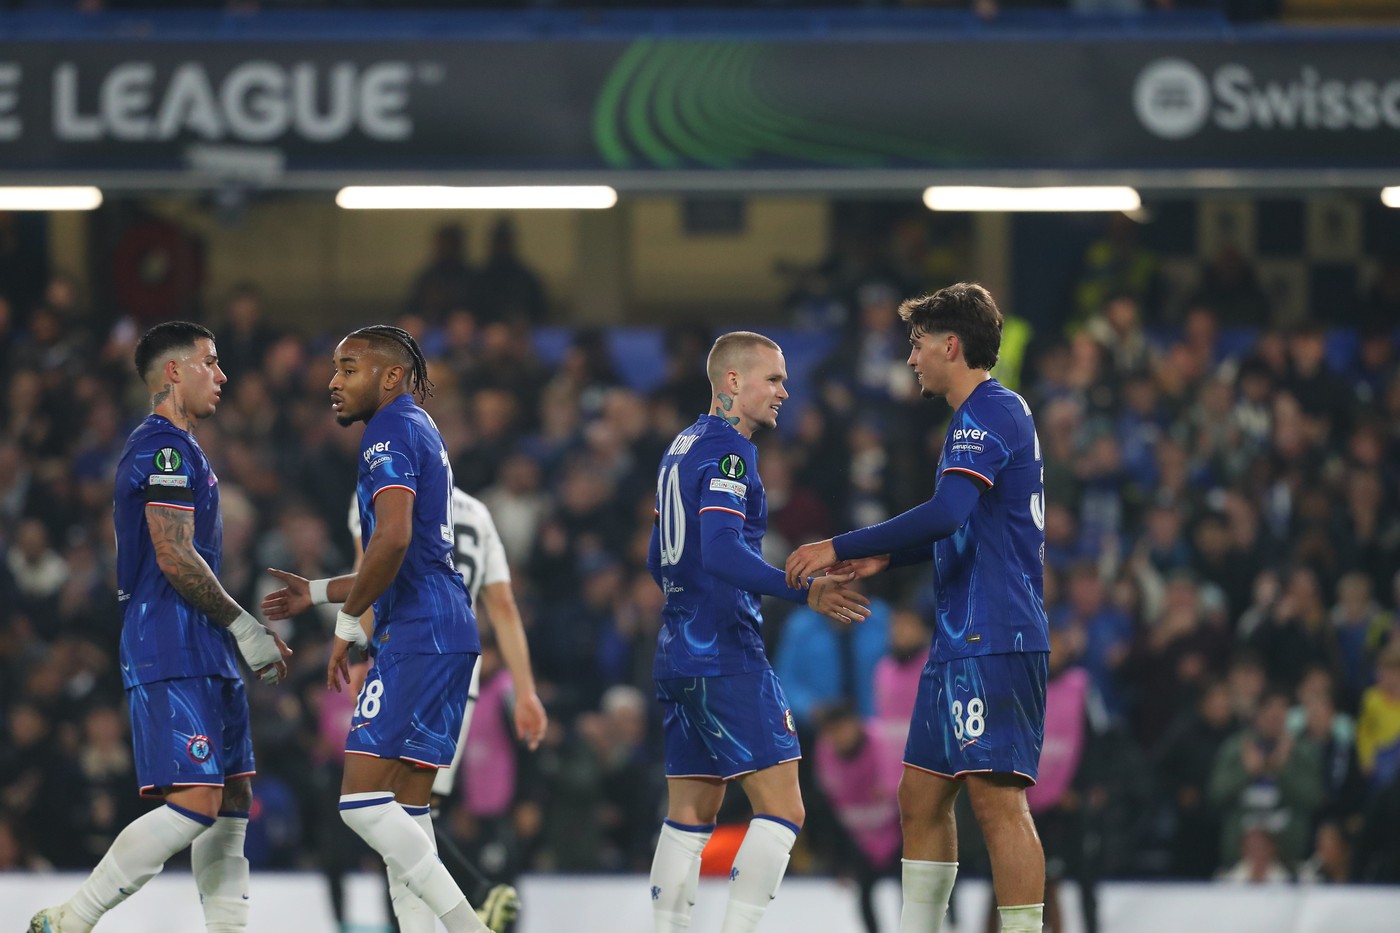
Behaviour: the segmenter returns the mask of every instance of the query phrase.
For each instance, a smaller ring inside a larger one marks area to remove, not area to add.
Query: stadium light
[[[1381,200],[1384,205],[1391,208],[1400,208],[1400,186],[1384,187],[1381,193]]]
[[[604,209],[613,207],[617,201],[617,192],[608,186],[513,186],[491,187],[415,186],[360,186],[341,188],[336,197],[337,206],[347,209]]]
[[[1035,188],[934,186],[926,189],[923,196],[924,204],[932,211],[988,211],[1011,212],[1031,211],[1054,212],[1085,211],[1134,211],[1142,206],[1137,190],[1129,187],[1106,186],[1094,187],[1041,187]]]
[[[103,199],[102,192],[96,187],[75,186],[71,187],[0,187],[0,210],[9,211],[81,211],[94,210],[102,204]]]

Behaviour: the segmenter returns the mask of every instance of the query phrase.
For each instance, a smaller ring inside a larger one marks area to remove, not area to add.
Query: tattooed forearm
[[[194,525],[193,513],[182,510],[149,506],[146,511],[158,564],[167,579],[181,596],[219,625],[227,626],[242,612],[241,608],[226,592],[206,562],[196,550],[193,543]]]

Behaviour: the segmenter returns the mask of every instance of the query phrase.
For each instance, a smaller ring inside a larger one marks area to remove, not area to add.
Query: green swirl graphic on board
[[[758,79],[757,68],[765,49],[761,43],[640,39],[629,46],[608,75],[596,101],[593,120],[595,145],[605,162],[615,168],[692,168],[734,169],[765,162],[799,162],[846,168],[882,168],[897,164],[946,164],[955,160],[951,151],[925,142],[865,128],[847,126],[787,111],[775,104]]]

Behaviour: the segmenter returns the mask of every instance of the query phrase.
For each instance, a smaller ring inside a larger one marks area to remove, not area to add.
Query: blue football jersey
[[[665,603],[654,666],[656,678],[717,676],[769,670],[761,633],[760,596],[731,585],[704,571],[701,552],[701,513],[716,508],[743,517],[742,545],[759,555],[767,523],[766,497],[757,470],[757,450],[751,442],[720,417],[704,415],[674,438],[659,467],[656,508]]]
[[[158,566],[146,516],[147,505],[194,513],[194,547],[217,576],[221,565],[222,531],[218,481],[194,436],[159,415],[151,414],[130,435],[118,465],[115,484],[114,521],[117,543],[117,586],[123,621],[119,654],[125,687],[175,678],[210,676],[240,678],[232,635],[179,595]]]
[[[1043,468],[1039,443],[1029,406],[1021,397],[991,378],[978,386],[952,416],[939,464],[939,478],[951,472],[966,474],[985,489],[968,520],[955,534],[935,542],[933,550],[937,599],[936,634],[930,656],[939,661],[989,654],[1049,651],[1048,624],[1043,604],[1044,509]]]
[[[400,653],[449,654],[481,651],[477,627],[464,581],[454,565],[454,538],[451,499],[453,487],[452,471],[442,437],[429,415],[406,393],[379,410],[370,419],[362,436],[357,488],[363,545],[367,549],[375,528],[374,498],[387,488],[402,488],[414,493],[412,539],[396,578],[374,604],[375,626],[372,641],[373,650]]]

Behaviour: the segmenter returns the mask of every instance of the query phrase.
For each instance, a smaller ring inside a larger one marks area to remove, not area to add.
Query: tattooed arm
[[[243,610],[225,590],[207,563],[194,547],[193,540],[195,523],[193,511],[149,505],[145,510],[159,568],[175,590],[196,608],[218,624],[227,628]]]
[[[145,510],[158,565],[173,588],[195,608],[233,634],[247,663],[265,681],[275,683],[286,674],[285,657],[292,653],[278,637],[244,610],[226,591],[193,543],[195,522],[193,511],[148,504]]]

